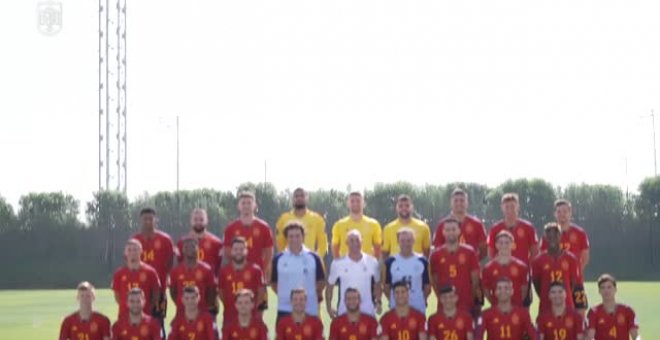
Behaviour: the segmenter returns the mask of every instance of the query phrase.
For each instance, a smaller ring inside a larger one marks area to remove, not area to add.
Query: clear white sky
[[[300,185],[309,188],[360,188],[382,182],[405,180],[420,184],[460,180],[494,184],[515,177],[541,177],[560,185],[574,182],[605,183],[634,188],[643,177],[653,174],[653,159],[650,108],[660,109],[660,1],[595,1],[309,1],[129,0],[129,195],[175,188],[175,115],[181,115],[182,188],[210,187],[233,190],[242,181],[262,181],[264,160],[268,160],[268,179],[281,189]],[[31,191],[66,190],[85,202],[97,187],[97,19],[97,1],[63,0],[64,30],[51,38],[37,31],[36,0],[2,0],[0,4],[0,193],[15,204],[20,195]]]

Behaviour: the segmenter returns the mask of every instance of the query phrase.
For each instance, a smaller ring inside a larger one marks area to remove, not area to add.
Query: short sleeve
[[[636,315],[633,309],[631,308],[627,308],[628,330],[631,330],[639,328],[639,326],[636,319]]]
[[[370,338],[373,338],[378,336],[378,321],[374,318],[370,318],[369,329],[368,329]]]
[[[160,280],[155,270],[151,270],[150,273],[152,284],[153,289],[156,290],[161,290],[162,286],[161,285]]]
[[[429,266],[427,261],[426,258],[421,257],[419,258],[423,265],[423,270],[422,279],[423,285],[427,285],[430,284]]]
[[[540,314],[536,319],[536,323],[537,327],[539,333],[544,333],[546,330],[545,321],[544,323],[542,319]],[[583,331],[579,331],[580,334]]]
[[[479,261],[477,255],[474,251],[470,251],[468,256],[470,256],[470,260],[471,270],[479,272],[480,270],[480,266]]]
[[[341,241],[341,227],[340,222],[337,222],[333,225],[332,232],[331,242],[333,246],[336,246],[340,245]]]
[[[276,237],[277,251],[280,252],[284,251],[286,247],[286,240],[283,233],[285,217],[285,214],[282,214],[278,219],[276,223]]]
[[[338,317],[337,319],[336,317],[331,323],[330,327],[329,340],[340,340],[338,336],[336,328],[339,321]]]
[[[425,223],[422,223],[422,228],[423,226],[422,233],[422,249],[425,251],[429,249],[430,249],[431,243],[431,239],[430,230],[429,226]]]
[[[495,226],[491,227],[491,228],[487,238],[487,245],[489,249],[493,254],[496,253],[495,242],[495,236],[496,230]]]
[[[102,319],[103,321],[100,330],[101,335],[105,337],[110,337],[111,335],[111,326],[110,319],[106,317],[103,317]]]
[[[323,337],[323,325],[320,319],[316,319],[316,330],[315,339],[318,340],[324,340]]]
[[[536,338],[536,331],[533,324],[531,320],[530,314],[526,311],[522,314],[524,314],[525,324],[526,324],[527,334],[529,338],[534,339]]]
[[[391,266],[395,260],[396,259],[392,256],[385,261],[385,280],[384,284],[392,285],[392,281]]]
[[[593,308],[588,311],[587,317],[587,321],[588,329],[596,329],[597,320],[597,316]]]
[[[338,276],[337,260],[333,260],[330,266],[330,271],[328,277],[328,284],[333,285],[337,284]]]
[[[151,321],[150,325],[152,338],[154,340],[162,340],[161,329],[159,322],[154,318],[152,318]]]
[[[390,243],[391,243],[392,238],[391,236],[393,229],[389,224],[388,226],[386,226],[383,232],[383,236],[382,249],[383,252],[390,252],[392,248]]]
[[[381,272],[380,265],[376,259],[374,257],[371,262],[372,270],[372,276],[374,280],[375,283],[380,283],[381,279]]]
[[[258,287],[262,287],[266,285],[267,284],[265,276],[263,271],[260,267],[256,266],[254,267],[257,275],[254,276],[258,277],[255,279],[257,283]]]
[[[443,233],[443,222],[440,222],[436,228],[434,235],[433,242],[433,246],[437,248],[443,245],[445,241]]]
[[[578,313],[574,313],[576,320],[575,325],[576,323],[577,327],[576,331],[579,333],[583,333],[585,330],[585,324],[583,316]]]
[[[482,222],[478,222],[477,231],[477,240],[479,244],[481,244],[486,243],[487,239],[487,234],[486,229],[483,223]]]
[[[530,246],[538,245],[539,242],[537,234],[535,229],[533,225],[530,225],[529,230],[529,231],[527,234],[528,238],[528,242]]]
[[[59,339],[62,340],[69,340],[69,339],[67,334],[70,327],[69,324],[69,319],[68,317],[64,319],[61,325]]]
[[[532,280],[536,281],[540,279],[541,275],[541,269],[540,271],[541,263],[540,265],[541,259],[541,257],[538,257],[532,261],[531,264]]]
[[[383,242],[381,225],[376,221],[373,224],[374,231],[373,232],[373,245],[376,246],[381,246]]]
[[[481,273],[481,279],[483,288],[488,290],[490,289],[491,277],[491,273],[490,266],[487,264],[484,268]]]
[[[529,282],[529,274],[525,275],[521,275],[520,277],[523,284],[523,285],[527,286]],[[529,273],[529,266],[528,266],[523,263],[519,263],[520,269],[521,267],[521,272],[525,273]]]
[[[314,258],[316,270],[315,276],[316,274],[316,281],[322,281],[325,279],[325,275],[322,263],[318,255],[314,253],[310,252],[309,254]]]
[[[590,243],[589,238],[586,232],[587,231],[582,231],[582,235],[581,239],[582,243],[582,251],[590,249]]]
[[[207,270],[206,273],[205,283],[207,286],[208,287],[215,287],[216,285],[215,278],[211,270]]]
[[[270,248],[274,245],[272,232],[269,226],[267,224],[262,228],[263,230],[263,238],[264,236],[263,243],[264,241],[263,247],[266,248]]]
[[[120,339],[119,336],[121,332],[120,331],[119,322],[117,321],[112,325],[111,330],[112,336],[112,340],[118,340]]]
[[[111,288],[115,293],[119,293],[119,277],[118,273],[120,272],[115,272],[114,276],[112,281]]]

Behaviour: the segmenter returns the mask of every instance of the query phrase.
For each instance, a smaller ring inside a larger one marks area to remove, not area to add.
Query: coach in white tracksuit
[[[381,307],[380,302],[381,291],[380,284],[380,269],[378,261],[375,257],[362,252],[362,237],[358,230],[352,230],[347,235],[348,254],[342,258],[336,259],[331,264],[325,300],[328,313],[332,319],[347,312],[344,300],[346,290],[349,288],[357,289],[362,297],[360,307],[361,312],[370,315],[375,316],[376,308],[380,314]],[[335,284],[339,286],[339,290],[338,309],[332,307],[333,292]]]

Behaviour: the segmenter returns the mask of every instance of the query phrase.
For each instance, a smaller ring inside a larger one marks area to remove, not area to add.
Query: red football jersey
[[[209,264],[199,261],[194,267],[189,268],[183,263],[180,264],[173,268],[170,274],[170,287],[176,290],[177,294],[177,301],[175,301],[177,308],[177,313],[183,310],[183,301],[182,303],[183,289],[187,286],[197,286],[200,293],[200,299],[199,303],[200,309],[206,311],[215,306],[209,306],[207,303],[207,295],[208,289],[216,289],[214,274],[208,265]]]
[[[392,309],[383,315],[380,320],[380,323],[382,335],[387,336],[391,340],[419,340],[419,333],[426,333],[426,319],[425,315],[410,307],[408,316],[404,317],[397,315],[396,309]]]
[[[243,327],[237,322],[232,323],[223,327],[222,332],[222,340],[268,340],[268,330],[266,326],[262,320],[256,318],[252,318],[250,323],[247,327]]]
[[[550,312],[542,314],[537,317],[537,326],[539,334],[543,335],[545,339],[553,340],[553,339],[576,340],[578,335],[584,333],[584,319],[580,314],[573,310],[567,310],[563,315],[557,316]]]
[[[153,267],[157,273],[162,286],[165,287],[167,284],[167,278],[169,269],[175,254],[175,250],[173,242],[169,235],[156,229],[153,236],[149,238],[140,233],[133,236],[133,238],[139,241],[142,245],[142,262],[143,262]]]
[[[210,266],[215,275],[219,269],[222,262],[222,250],[223,244],[221,240],[210,232],[206,231],[199,240],[198,251],[198,260],[205,262]],[[178,261],[181,262],[182,260],[183,240],[179,240],[177,243],[179,257]]]
[[[629,306],[622,304],[617,304],[614,313],[608,313],[601,303],[589,310],[587,315],[588,323],[588,329],[595,329],[595,339],[602,340],[628,340],[630,336],[629,333],[631,330],[639,328],[636,319],[635,312]]]
[[[488,262],[482,271],[482,287],[490,293],[490,296],[494,297],[496,285],[499,279],[504,277],[510,279],[513,283],[513,289],[512,304],[516,306],[523,306],[524,297],[522,295],[522,291],[523,287],[528,287],[529,281],[529,270],[528,266],[517,258],[511,257],[511,261],[507,264],[502,264],[495,259]],[[490,301],[492,305],[496,301]]]
[[[349,320],[348,314],[344,314],[334,319],[331,324],[329,340],[343,340],[347,339],[356,340],[370,340],[378,338],[378,323],[375,318],[362,312],[357,322],[353,322]]]
[[[496,307],[492,307],[484,311],[482,318],[484,333],[487,340],[514,340],[523,339],[523,335],[527,335],[530,340],[536,339],[536,332],[533,325],[528,310],[522,307],[515,307],[508,313],[503,313]]]
[[[131,324],[128,316],[120,318],[112,325],[112,340],[162,340],[161,333],[161,327],[158,320],[147,315],[143,314],[141,322],[135,325]]]
[[[214,328],[214,319],[209,313],[201,311],[200,312],[195,320],[188,320],[185,316],[183,312],[174,319],[171,324],[171,329],[167,340],[216,340],[216,332]]]
[[[243,237],[247,240],[248,252],[247,259],[249,262],[257,264],[260,268],[264,269],[263,250],[269,248],[273,248],[273,238],[271,229],[268,224],[268,223],[261,219],[255,218],[250,226],[243,225],[239,218],[231,222],[224,230],[224,239],[227,244],[227,248],[230,249],[233,238],[239,236]]]
[[[59,340],[77,340],[81,339],[86,340],[102,340],[106,337],[110,337],[110,320],[102,314],[95,312],[93,312],[88,320],[83,320],[78,312],[74,312],[64,319],[61,326]]]
[[[478,260],[473,248],[462,243],[455,252],[450,252],[447,246],[443,246],[433,253],[430,258],[430,268],[431,274],[440,285],[445,285],[450,284],[456,287],[456,291],[458,296],[458,306],[462,309],[469,309],[473,307],[475,298],[472,288],[472,280],[471,275],[476,272],[478,274],[480,269]],[[438,311],[442,305],[438,302]]]
[[[488,246],[491,253],[496,255],[497,251],[495,245],[495,239],[498,233],[503,230],[508,230],[514,235],[514,242],[512,251],[512,255],[522,261],[529,266],[530,258],[530,249],[534,246],[538,244],[538,240],[535,228],[530,222],[520,219],[519,219],[517,224],[512,228],[508,228],[503,220],[496,223],[490,230],[488,238]]]
[[[578,282],[577,276],[578,276],[577,260],[570,252],[563,251],[561,255],[556,258],[550,255],[546,252],[542,253],[533,260],[532,265],[532,281],[540,283],[540,292],[538,292],[540,302],[539,307],[539,315],[551,310],[551,304],[549,296],[550,286],[553,282],[562,282],[566,290],[566,307],[572,310],[575,306],[573,299],[573,284]]]
[[[315,316],[307,315],[302,323],[296,323],[291,315],[289,315],[282,318],[277,325],[276,340],[323,340],[323,326],[321,320]]]
[[[562,232],[560,240],[561,248],[570,252],[575,256],[578,261],[578,267],[580,270],[580,283],[582,283],[582,267],[580,257],[582,252],[590,249],[590,246],[588,236],[584,229],[572,223],[566,232]],[[545,236],[542,237],[540,247],[542,251],[547,250],[548,245]]]
[[[448,339],[457,340],[468,340],[468,334],[474,334],[473,320],[470,314],[466,311],[459,311],[452,317],[448,317],[441,311],[433,315],[429,319],[427,329],[429,336],[433,336],[438,340]]]
[[[224,309],[223,320],[224,325],[234,322],[236,320],[238,313],[235,307],[235,295],[239,290],[244,289],[251,290],[256,297],[258,294],[258,290],[266,285],[263,272],[258,265],[254,264],[246,263],[242,269],[238,270],[231,264],[226,265],[221,268],[218,283],[218,288],[222,291],[223,297],[223,305]],[[257,310],[257,305],[255,302],[255,313]]]
[[[142,263],[139,269],[134,271],[130,270],[127,266],[122,267],[117,270],[114,275],[111,287],[114,292],[119,295],[119,318],[125,315],[128,311],[127,303],[128,293],[132,288],[139,288],[143,291],[145,298],[144,313],[151,314],[152,307],[151,303],[154,292],[161,290],[161,285],[156,272],[152,267],[146,264]]]
[[[477,217],[468,215],[460,224],[461,235],[459,239],[459,243],[469,245],[474,248],[475,252],[479,253],[479,245],[486,243],[486,230],[484,225]],[[447,216],[441,220],[436,229],[433,241],[433,247],[438,248],[444,245],[446,241],[443,234],[444,222],[447,218]]]

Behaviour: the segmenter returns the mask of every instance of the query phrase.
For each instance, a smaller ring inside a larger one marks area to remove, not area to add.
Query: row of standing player
[[[246,237],[248,249],[253,250],[248,252],[248,258],[251,262],[260,264],[268,278],[269,267],[272,250],[269,246],[268,241],[270,230],[264,221],[254,218],[255,202],[253,195],[241,195],[239,206],[241,218],[225,229],[225,236],[226,240],[238,235]],[[377,255],[381,244],[379,239],[380,227],[368,229],[375,221],[361,214],[364,201],[360,194],[352,193],[349,198],[349,207],[351,215],[337,223],[333,228],[333,238],[332,242],[334,255],[338,256],[348,248],[342,249],[344,243],[340,242],[348,233],[342,233],[342,228],[346,231],[353,229],[359,230],[361,234],[373,242],[373,248],[369,246],[369,242],[363,242],[367,246],[362,249]],[[142,254],[142,260],[157,269],[171,265],[174,254],[170,255],[168,260],[168,248],[174,253],[174,249],[167,244],[169,237],[155,230],[155,214],[151,211],[145,210],[141,217],[143,232],[136,236],[144,250]],[[322,254],[324,245],[328,242],[322,242],[324,231],[324,225],[318,229],[318,220],[322,220],[318,215],[306,209],[307,194],[301,190],[297,190],[294,194],[294,208],[290,213],[284,214],[278,223],[278,248],[283,249],[280,241],[282,237],[281,228],[285,223],[287,218],[301,220],[305,226],[307,232],[306,244]],[[470,244],[474,244],[480,256],[484,257],[485,239],[485,230],[478,220],[467,215],[467,195],[460,190],[452,193],[452,212],[450,216],[460,221],[461,241]],[[188,238],[197,240],[199,245],[198,258],[212,266],[212,272],[216,274],[220,264],[222,242],[206,230],[207,220],[205,213],[201,210],[197,210],[193,213],[191,221],[193,229]],[[514,231],[514,253],[522,248],[518,246],[520,237],[524,240],[529,239],[520,234],[520,227],[521,223],[525,228],[525,222],[517,218],[517,200],[514,195],[510,195],[504,199],[502,205],[505,218],[503,222],[505,228]],[[412,202],[409,197],[401,197],[397,203],[397,210],[399,218],[385,228],[385,242],[382,250],[396,252],[388,241],[388,231],[403,226],[410,224],[413,229],[419,224],[417,219],[411,218]],[[582,231],[577,227],[570,224],[570,205],[558,205],[556,209],[558,220],[563,230],[566,223],[562,223],[562,208],[568,208],[568,232],[561,230],[562,247],[572,251],[571,247],[576,243],[573,231]],[[588,243],[585,236],[584,242],[587,246],[582,253],[578,254],[584,267],[588,258]],[[160,281],[165,282],[168,270],[157,270]],[[159,303],[153,308],[156,315],[163,314],[163,306]],[[176,291],[174,279],[170,283],[173,298],[176,302]],[[436,236],[436,240],[441,239],[444,235],[442,223]],[[121,290],[121,281],[126,280],[123,275],[114,275],[120,281],[115,285]],[[530,245],[528,251],[530,258],[534,253],[535,243]],[[424,231],[421,236],[415,244],[416,250],[418,243],[424,244]],[[234,293],[239,288],[235,282],[230,292]],[[120,291],[117,298],[121,306],[123,300]],[[183,255],[184,242],[179,243],[180,251]],[[530,236],[534,235],[531,239],[535,241],[536,237],[532,227]],[[498,225],[491,229],[492,236]],[[259,240],[266,240],[261,245],[257,244]],[[153,295],[152,303],[158,299]],[[219,291],[222,299],[222,286]],[[506,222],[515,221],[514,225]],[[491,248],[493,253],[498,250]],[[253,228],[244,228],[249,225]],[[258,237],[263,232],[263,237]],[[137,280],[142,279],[138,275]],[[426,249],[421,251],[427,253]],[[185,265],[184,261],[180,266]],[[233,294],[223,294],[229,296]],[[487,242],[493,244],[496,242]]]

